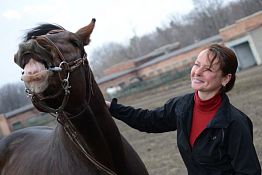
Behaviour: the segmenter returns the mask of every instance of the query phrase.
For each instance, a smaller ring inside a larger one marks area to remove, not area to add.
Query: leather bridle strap
[[[64,109],[68,101],[69,97],[70,91],[65,89],[64,92],[65,90],[65,92],[62,103],[61,104],[58,108],[52,108],[44,104],[43,104],[41,100],[37,98],[38,96],[34,94],[31,96],[31,100],[34,105],[38,108],[43,110],[49,113],[53,113],[57,114],[62,112]]]
[[[85,156],[89,161],[93,163],[96,167],[108,175],[117,175],[115,172],[110,169],[99,162],[94,158],[90,155],[90,154],[85,148],[81,136],[68,117],[65,113],[62,113],[57,116],[59,122],[60,122],[64,129],[66,133],[70,139],[76,146]],[[87,105],[85,110],[87,110],[88,109],[91,113],[92,111],[89,105]]]

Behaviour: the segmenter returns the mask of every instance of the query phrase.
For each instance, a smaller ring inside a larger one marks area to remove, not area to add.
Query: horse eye
[[[74,47],[79,47],[79,42],[76,40],[72,40],[70,41]]]

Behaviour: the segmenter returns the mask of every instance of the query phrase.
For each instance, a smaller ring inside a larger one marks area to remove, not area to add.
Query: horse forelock
[[[45,23],[47,24],[40,24],[40,25],[35,27],[31,29],[25,34],[24,39],[25,42],[29,40],[34,36],[37,36],[44,35],[53,30],[65,30],[62,26],[53,24]]]
[[[49,32],[53,30],[64,30],[64,28],[58,25],[56,25],[47,23],[45,24],[41,24],[33,28],[28,30],[28,32],[24,35],[23,40],[23,42],[19,44],[19,48],[18,52],[15,55],[14,60],[19,66],[23,68],[24,64],[24,63],[20,62],[23,60],[21,60],[22,56],[26,53],[35,53],[38,55],[45,55],[42,57],[46,58],[50,57],[50,53],[44,48],[41,46],[34,40],[31,41],[32,38],[38,36],[45,35]],[[30,41],[32,42],[29,42]]]

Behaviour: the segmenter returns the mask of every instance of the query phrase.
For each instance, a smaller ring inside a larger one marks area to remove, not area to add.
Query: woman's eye
[[[209,68],[208,68],[204,70],[208,71],[212,72],[213,71]]]

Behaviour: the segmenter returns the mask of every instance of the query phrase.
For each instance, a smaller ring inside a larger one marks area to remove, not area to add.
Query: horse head
[[[84,103],[92,91],[91,82],[92,80],[90,67],[89,67],[86,53],[84,49],[84,46],[88,45],[90,41],[90,37],[95,25],[95,19],[92,19],[91,23],[74,33],[66,30],[59,26],[48,24],[42,25],[35,28],[27,34],[24,41],[19,45],[19,49],[14,58],[15,63],[19,65],[23,70],[23,74],[21,78],[26,86],[26,90],[35,106],[41,111],[55,113],[64,110],[65,106],[70,106],[72,102],[75,105],[80,105]],[[90,81],[89,84],[85,82]]]

